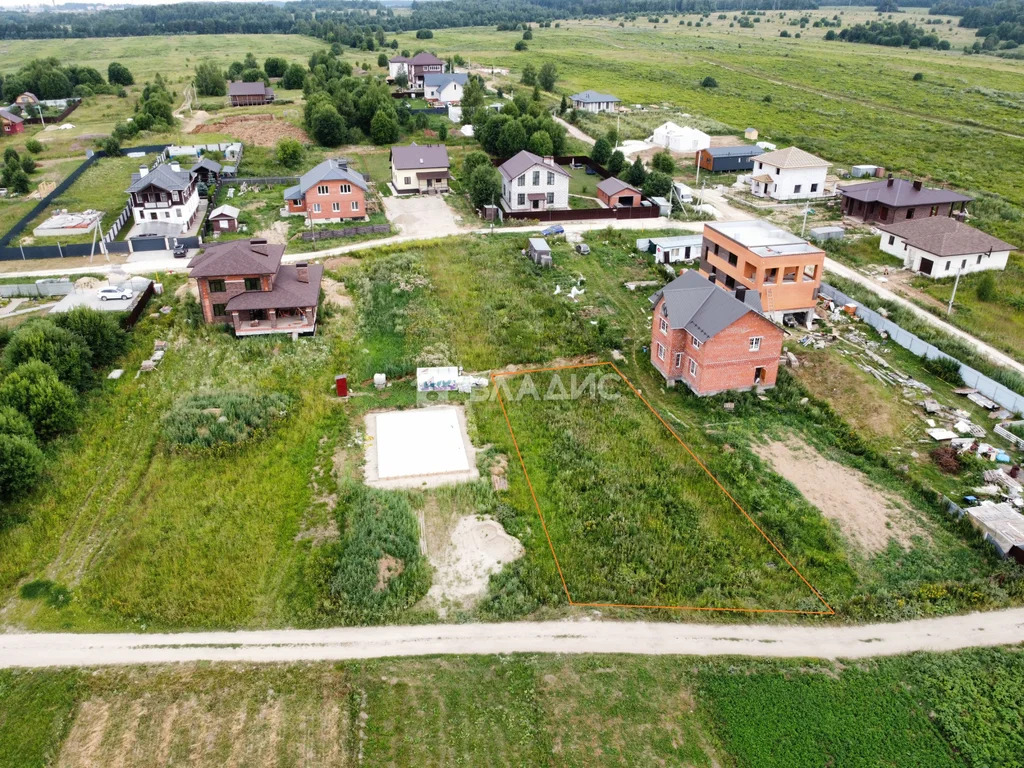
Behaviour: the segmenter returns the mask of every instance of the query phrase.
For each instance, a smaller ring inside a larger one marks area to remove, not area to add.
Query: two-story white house
[[[600,93],[592,90],[587,90],[582,92],[571,95],[570,98],[574,109],[595,113],[606,111],[614,111],[620,99],[612,95]]]
[[[199,203],[199,196],[196,191],[196,177],[190,171],[182,170],[177,162],[159,165],[151,171],[146,166],[141,166],[138,173],[132,175],[132,184],[128,189],[134,220],[139,229],[157,234],[172,235],[186,233],[196,219]]]
[[[781,201],[799,199],[817,198],[824,196],[828,168],[832,165],[827,161],[796,147],[788,148],[760,154],[753,159],[753,171],[751,175],[751,193],[757,196],[768,197]]]
[[[427,74],[423,76],[424,92],[424,99],[435,105],[459,104],[463,96],[464,89],[468,79],[468,75],[463,73],[440,73],[436,74]]]
[[[1007,266],[1009,254],[1016,247],[949,216],[926,216],[876,226],[881,231],[880,250],[903,260],[906,269],[934,278],[953,277],[958,273],[963,274],[988,270],[1003,270]]]
[[[506,211],[539,211],[553,209],[567,209],[569,205],[568,199],[570,174],[556,164],[552,157],[541,157],[528,151],[523,150],[502,164],[498,169],[502,177],[502,205]]]
[[[432,53],[424,51],[410,57],[396,56],[389,59],[389,79],[393,80],[400,74],[404,73],[408,78],[410,90],[422,90],[424,86],[424,77],[429,74],[440,74],[446,71],[446,63]]]

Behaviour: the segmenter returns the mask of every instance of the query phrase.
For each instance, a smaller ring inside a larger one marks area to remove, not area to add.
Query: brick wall
[[[245,278],[261,278],[261,290],[267,291],[272,289],[272,275],[250,275],[228,276],[221,278],[198,278],[197,280],[204,319],[207,323],[230,323],[230,316],[226,314],[215,315],[212,306],[222,304],[226,305],[231,298],[245,292]],[[222,292],[211,292],[210,287],[210,280],[224,280],[226,290]]]

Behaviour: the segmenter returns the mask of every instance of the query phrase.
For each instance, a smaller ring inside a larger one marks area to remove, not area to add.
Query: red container
[[[335,385],[337,396],[342,397],[347,397],[348,393],[347,374],[343,374],[335,377]]]

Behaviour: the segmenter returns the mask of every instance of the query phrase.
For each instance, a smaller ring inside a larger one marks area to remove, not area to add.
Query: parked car
[[[133,296],[133,291],[129,288],[120,288],[112,286],[100,288],[97,292],[101,301],[114,300],[130,300]]]
[[[187,246],[179,244],[174,247],[173,252],[173,258],[183,258],[187,256]]]
[[[554,225],[541,231],[541,235],[546,236],[551,236],[561,234],[565,231],[563,225]]]
[[[589,245],[584,243],[580,243],[575,246],[576,252],[582,255],[589,255],[591,251]]]

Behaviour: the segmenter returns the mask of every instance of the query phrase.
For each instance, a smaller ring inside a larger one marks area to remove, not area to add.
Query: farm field
[[[1011,768],[1024,745],[1016,725],[1024,714],[1024,704],[1014,684],[1023,669],[1019,648],[945,654],[923,654],[855,664],[662,657],[516,655],[371,661],[358,663],[274,665],[216,664],[0,673],[0,766],[120,764],[126,766],[269,764],[357,764],[605,766],[661,763],[700,766],[813,768],[825,764]]]

